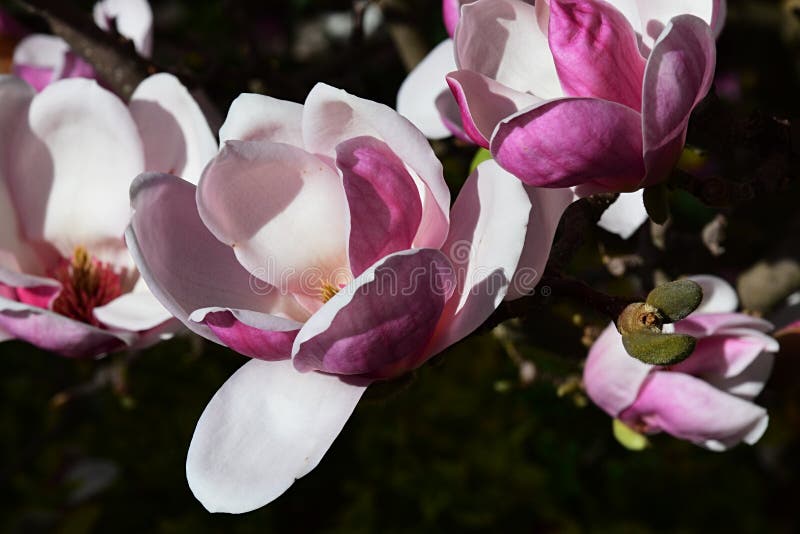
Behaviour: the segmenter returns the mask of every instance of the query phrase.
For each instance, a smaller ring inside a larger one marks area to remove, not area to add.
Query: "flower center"
[[[321,289],[320,293],[320,297],[324,304],[326,303],[332,298],[339,292],[339,288],[335,287],[335,286],[328,282],[324,282]]]
[[[52,310],[65,316],[96,326],[101,326],[93,314],[94,308],[105,305],[122,294],[121,277],[109,263],[102,262],[91,256],[83,246],[77,246],[74,251],[71,259],[63,259],[53,272],[53,277],[62,284],[62,290],[52,305]]]

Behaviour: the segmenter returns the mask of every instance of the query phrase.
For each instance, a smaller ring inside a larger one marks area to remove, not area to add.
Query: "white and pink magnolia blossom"
[[[38,94],[29,84],[13,76],[0,77],[0,129],[3,141],[0,151],[0,340],[17,338],[68,357],[90,357],[126,347],[139,347],[156,340],[174,321],[148,290],[133,264],[123,238],[131,213],[128,193],[132,179],[146,170],[172,171],[196,182],[204,165],[217,151],[216,141],[196,103],[177,79],[164,73],[145,79],[136,90],[129,105],[91,80],[75,79],[57,81]]]
[[[464,130],[478,144],[490,149],[497,163],[529,185],[549,187],[583,186],[584,191],[632,191],[666,179],[683,148],[690,114],[712,85],[715,63],[715,34],[722,28],[724,0],[643,0],[639,1],[565,0],[536,1],[535,6],[521,0],[480,0],[463,6],[454,39],[456,69],[447,79],[460,108]]]
[[[767,334],[773,327],[769,322],[736,312],[738,301],[735,290],[723,280],[712,276],[692,277],[704,288],[704,300],[695,313],[674,325],[675,332],[691,335],[698,339],[696,349],[689,358],[674,366],[660,367],[646,364],[628,355],[623,346],[621,337],[612,323],[591,348],[584,372],[584,382],[590,398],[607,413],[642,433],[665,432],[714,451],[725,450],[741,442],[753,444],[760,439],[768,426],[768,416],[765,409],[753,403],[753,399],[760,393],[771,372],[778,342]]]
[[[177,317],[198,334],[253,358],[228,380],[210,402],[199,421],[188,453],[187,476],[193,493],[209,510],[240,513],[268,504],[316,466],[346,422],[367,386],[375,380],[392,378],[417,367],[482,324],[511,291],[512,276],[522,294],[546,259],[558,219],[551,220],[553,190],[528,196],[521,182],[488,161],[471,174],[452,208],[440,165],[423,134],[392,109],[319,83],[302,105],[258,95],[242,94],[233,104],[219,135],[225,146],[204,172],[198,186],[165,174],[146,174],[137,179],[131,191],[134,214],[127,238],[136,262],[155,295]],[[540,236],[526,240],[526,233]]]
[[[70,49],[69,45],[59,37],[47,34],[33,34],[24,38],[17,46],[13,54],[12,73],[25,80],[39,92],[50,84],[58,80],[77,77],[93,79],[97,77],[93,67]],[[147,0],[101,0],[95,4],[93,12],[94,22],[105,31],[115,31],[132,41],[138,53],[144,57],[151,57],[153,44],[153,16],[151,8]]]

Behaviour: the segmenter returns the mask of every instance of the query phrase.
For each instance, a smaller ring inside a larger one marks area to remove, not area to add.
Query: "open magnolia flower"
[[[59,37],[46,34],[33,34],[26,37],[19,43],[14,52],[12,68],[13,74],[25,80],[39,92],[57,80],[77,77],[95,79],[96,74],[92,66],[72,51],[67,43]],[[98,27],[106,31],[114,31],[131,40],[140,56],[151,57],[153,42],[153,16],[148,0],[101,0],[95,4],[93,12],[94,20]]]
[[[257,95],[241,95],[233,104],[219,137],[226,144],[204,172],[198,186],[165,174],[145,174],[132,187],[134,214],[127,238],[137,264],[155,295],[177,317],[198,334],[254,358],[233,375],[211,401],[199,421],[188,453],[187,476],[194,495],[211,511],[246,512],[269,503],[316,466],[349,417],[366,387],[375,380],[393,378],[414,368],[480,326],[508,293],[516,267],[544,265],[557,220],[551,220],[547,196],[528,196],[521,183],[491,162],[484,163],[470,176],[450,212],[450,197],[439,163],[423,135],[391,109],[319,83],[301,105]],[[526,234],[538,232],[528,224],[539,224],[543,235],[526,240]],[[517,279],[524,288],[523,271]]]
[[[126,347],[139,346],[158,339],[171,316],[146,289],[127,251],[123,237],[130,215],[128,192],[132,179],[146,169],[172,171],[196,181],[205,163],[217,152],[216,142],[198,107],[187,91],[172,75],[160,74],[146,79],[137,89],[129,106],[91,80],[74,79],[58,81],[38,94],[25,82],[13,77],[0,77],[0,130],[4,144],[0,148],[0,340],[17,338],[68,357],[87,357]]]
[[[639,1],[565,0],[537,1],[534,6],[521,0],[481,0],[463,5],[454,38],[456,70],[446,78],[458,102],[465,131],[477,144],[489,148],[499,165],[530,185],[550,187],[584,186],[587,191],[631,191],[665,180],[678,158],[684,144],[690,113],[711,87],[715,64],[714,34],[722,27],[724,2],[719,0],[647,0]]]
[[[751,401],[761,392],[770,374],[778,344],[768,333],[773,327],[766,321],[735,312],[738,302],[734,289],[723,280],[710,276],[691,277],[704,288],[704,300],[695,313],[674,325],[675,332],[687,334],[699,339],[695,350],[689,358],[678,364],[668,367],[658,367],[646,364],[628,355],[623,346],[621,337],[612,323],[591,348],[584,372],[584,382],[590,398],[606,412],[639,432],[652,433],[663,431],[712,450],[724,450],[741,442],[752,444],[758,441],[768,427],[767,411]]]

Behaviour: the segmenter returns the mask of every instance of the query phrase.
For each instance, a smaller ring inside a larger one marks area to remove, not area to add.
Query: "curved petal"
[[[463,6],[461,14],[461,19],[455,34],[456,63],[460,69],[475,71],[517,91],[531,93],[542,99],[561,97],[563,94],[548,43],[546,29],[542,30],[542,19],[549,15],[545,4],[539,9],[521,0],[494,0],[490,2],[476,2]]]
[[[456,271],[457,288],[442,314],[433,339],[426,350],[428,357],[436,354],[474,331],[495,311],[505,297],[523,251],[531,208],[531,202],[522,184],[490,160],[483,163],[468,177],[453,207],[451,232],[442,250],[446,253]]]
[[[207,163],[217,153],[218,147],[213,134],[198,104],[178,79],[170,74],[162,73],[147,77],[134,91],[129,105],[131,114],[139,129],[145,150],[145,170],[149,172],[159,172],[179,176],[196,185]]]
[[[241,367],[215,394],[198,421],[188,453],[186,471],[190,488],[196,497],[210,512],[242,513],[264,506],[279,496],[299,478],[309,473],[319,462],[347,421],[366,387],[347,384],[336,377],[317,373],[298,373],[289,362],[266,362],[253,360]]]
[[[726,0],[636,0],[641,23],[641,31],[643,42],[647,47],[652,47],[673,17],[686,14],[693,15],[701,19],[712,28],[715,36],[719,35],[723,27],[726,11]]]
[[[126,237],[126,242],[140,272],[151,291],[166,309],[192,330],[214,341],[219,340],[208,327],[188,320],[194,310],[215,306],[280,314],[293,318],[304,317],[304,313],[291,297],[280,295],[277,289],[253,277],[239,264],[230,248],[216,239],[203,224],[198,214],[195,200],[196,188],[186,181],[168,175],[146,174],[137,178],[131,189],[131,200],[134,212]]]
[[[19,79],[11,76],[0,76],[0,137],[4,140],[0,148],[0,252],[0,268],[31,270],[33,258],[28,246],[22,238],[17,211],[7,185],[9,178],[9,164],[16,156],[13,148],[15,136],[23,130],[29,107],[35,93],[31,86]]]
[[[389,254],[410,248],[418,231],[422,214],[422,204],[414,181],[400,160],[385,143],[371,137],[358,137],[343,142],[337,146],[337,166],[342,172],[344,188],[348,203],[349,223],[348,257],[353,275],[358,276],[371,265]]]
[[[462,4],[466,3],[470,0],[443,0],[442,5],[442,12],[445,28],[450,36],[452,37],[456,29],[460,16],[460,11]]]
[[[588,394],[592,401],[614,418],[634,403],[643,384],[654,367],[629,356],[622,343],[622,338],[612,322],[603,332],[590,349],[583,373],[583,380]]]
[[[645,173],[642,155],[641,116],[631,109],[618,103],[593,99],[560,99],[529,108],[502,121],[491,140],[491,152],[500,165],[529,185],[544,187],[568,187],[596,181],[611,190],[621,191],[636,189]]]
[[[617,200],[613,203],[605,211],[598,222],[598,226],[608,231],[616,234],[625,239],[629,239],[648,218],[648,215],[644,206],[643,199],[643,190],[638,190],[630,193],[621,193]]]
[[[374,265],[340,291],[306,322],[295,341],[293,355],[295,367],[301,371],[318,370],[329,373],[347,375],[359,375],[372,378],[386,378],[393,377],[416,367],[425,361],[423,350],[430,339],[447,300],[453,292],[455,285],[452,265],[440,251],[432,249],[418,249],[395,253]]]
[[[237,258],[249,272],[284,291],[317,297],[324,283],[334,283],[346,269],[346,200],[339,176],[320,159],[298,148],[280,143],[229,141],[207,168],[198,186],[197,200],[200,216],[211,232],[221,241],[233,247]],[[311,273],[316,273],[315,280],[311,280]]]
[[[567,95],[597,98],[616,102],[627,106],[636,111],[641,111],[642,95],[642,84],[646,61],[639,52],[636,34],[633,28],[623,15],[612,6],[603,2],[584,0],[571,1],[553,0],[550,5],[551,9],[548,38],[561,85]]]
[[[738,299],[736,291],[728,282],[719,277],[711,275],[695,275],[687,277],[700,285],[703,291],[703,298],[700,304],[694,313],[727,313],[734,312],[738,307]]]
[[[700,337],[741,331],[741,329],[748,329],[763,333],[770,332],[774,328],[772,324],[765,320],[738,313],[696,313],[674,324],[674,332]]]
[[[747,400],[752,400],[760,394],[772,372],[775,358],[775,354],[768,352],[764,352],[754,359],[752,363],[737,375],[729,377],[711,377],[706,379],[710,384],[720,390]]]
[[[190,321],[207,325],[224,345],[244,355],[262,360],[273,361],[289,359],[291,355],[293,342],[303,323],[281,317],[252,311],[213,307],[194,311],[190,316]]]
[[[309,94],[305,104],[303,119],[303,135],[306,149],[310,152],[329,158],[334,158],[336,146],[341,142],[354,137],[369,136],[384,141],[411,171],[423,199],[423,214],[416,246],[435,248],[440,247],[447,235],[449,220],[450,192],[444,180],[441,164],[433,152],[425,136],[406,119],[387,106],[353,96],[341,90],[322,84],[317,84]]]
[[[647,175],[644,185],[658,183],[666,178],[680,155],[684,144],[690,115],[694,108],[708,92],[713,82],[716,58],[714,35],[706,23],[692,15],[682,15],[672,19],[656,43],[648,60],[644,77],[642,111],[642,120],[644,140],[643,148]]]
[[[451,131],[443,122],[436,100],[443,91],[448,91],[445,79],[447,73],[455,69],[453,41],[449,38],[435,47],[409,74],[401,85],[397,95],[397,112],[405,117],[427,137],[431,139],[442,139],[452,135]],[[458,4],[458,0],[453,1]]]
[[[81,245],[91,250],[112,241],[118,241],[128,223],[129,215],[128,189],[133,178],[142,171],[144,164],[142,144],[137,128],[124,104],[114,95],[92,81],[80,79],[68,79],[52,84],[34,98],[30,107],[28,120],[30,131],[22,131],[14,145],[14,154],[9,171],[10,189],[19,213],[25,236],[30,240],[44,240],[53,244],[64,257],[70,257],[75,246]]]
[[[467,70],[460,70],[448,74],[447,83],[460,109],[461,115],[461,121],[466,132],[475,143],[485,148],[489,148],[489,141],[498,123],[505,118],[522,110],[540,103],[541,99],[532,95],[513,90],[479,73]]]
[[[150,57],[152,53],[153,41],[153,13],[147,0],[101,0],[95,4],[93,12],[95,22],[102,30],[109,31],[113,28],[120,34],[133,41],[137,51],[144,57]]]
[[[92,357],[119,349],[136,341],[137,336],[133,334],[107,331],[68,318],[44,309],[0,297],[0,329],[15,338],[23,340],[43,349],[71,358]]]
[[[232,103],[225,121],[220,130],[220,142],[224,143],[230,140],[239,140],[243,141],[260,140],[293,145],[297,147],[303,148],[302,129],[302,122],[303,106],[297,103],[278,99],[263,95],[245,93],[238,96]]]
[[[695,350],[689,358],[671,367],[672,371],[698,376],[708,379],[713,377],[728,378],[739,375],[766,351],[777,352],[779,348],[778,342],[761,332],[743,330],[739,332],[715,335],[699,339]]]
[[[54,74],[62,71],[69,47],[64,40],[56,36],[41,34],[33,34],[20,41],[14,50],[12,69],[13,74],[29,83],[37,91],[41,91],[54,81]]]
[[[766,428],[767,415],[766,410],[752,403],[718,390],[700,379],[681,373],[654,371],[641,388],[637,401],[620,416],[623,421],[634,424],[644,424],[649,431],[663,430],[676,437],[688,440],[700,445],[706,445],[710,441],[712,450],[724,449],[744,440],[752,444],[757,440]]]
[[[539,282],[544,272],[555,235],[562,215],[566,209],[577,198],[570,188],[556,188],[550,189],[525,186],[531,205],[530,216],[527,229],[524,247],[513,279],[506,296],[506,300],[512,300],[530,294]]]
[[[172,316],[149,291],[139,291],[124,294],[105,305],[94,309],[94,316],[103,324],[113,329],[141,332],[154,328],[171,319]]]

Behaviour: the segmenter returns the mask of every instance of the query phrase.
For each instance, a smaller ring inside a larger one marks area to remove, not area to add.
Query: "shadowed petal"
[[[225,121],[220,130],[220,142],[224,143],[230,140],[239,140],[243,141],[260,140],[279,143],[284,143],[303,148],[302,129],[302,120],[303,106],[298,103],[276,99],[265,95],[242,93],[232,103]]]
[[[137,51],[144,57],[150,57],[152,53],[153,41],[153,13],[147,0],[103,0],[95,4],[93,12],[95,22],[102,30],[109,31],[113,28],[123,36],[133,41]]]

